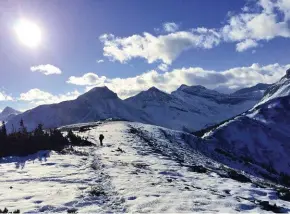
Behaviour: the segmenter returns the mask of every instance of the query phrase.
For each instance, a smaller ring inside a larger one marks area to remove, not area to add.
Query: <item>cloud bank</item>
[[[58,103],[63,101],[76,99],[80,94],[77,90],[73,91],[74,92],[69,92],[65,94],[54,95],[48,92],[43,91],[37,88],[33,88],[35,89],[30,89],[30,90],[24,93],[21,93],[19,98],[17,99],[20,101],[25,101],[30,103],[34,105],[50,104],[54,103]]]
[[[285,71],[290,68],[290,64],[287,65],[271,64],[263,66],[256,63],[246,67],[237,67],[222,71],[208,70],[198,67],[194,67],[175,69],[169,72],[158,73],[155,69],[134,77],[124,78],[112,78],[112,79],[92,73],[88,73],[78,77],[73,76],[68,79],[67,83],[83,86],[86,86],[86,91],[96,86],[106,86],[118,94],[119,97],[126,98],[135,95],[140,92],[154,86],[170,93],[178,88],[181,84],[192,85],[202,85],[210,89],[217,89],[223,92],[232,92],[241,88],[252,86],[258,83],[273,83],[275,82],[285,75]]]

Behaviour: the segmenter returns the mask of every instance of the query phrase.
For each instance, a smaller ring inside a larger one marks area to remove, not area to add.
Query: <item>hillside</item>
[[[203,139],[210,142],[233,157],[245,160],[249,163],[261,166],[271,172],[273,176],[286,174],[290,176],[290,155],[290,146],[289,142],[290,136],[290,110],[289,76],[285,75],[281,80],[274,84],[266,91],[264,96],[260,102],[254,107],[245,113],[226,122],[217,127],[214,127],[203,135]]]

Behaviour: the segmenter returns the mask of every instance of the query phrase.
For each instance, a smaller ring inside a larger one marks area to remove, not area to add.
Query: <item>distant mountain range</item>
[[[19,127],[19,122],[22,118],[28,130],[32,130],[40,123],[44,125],[44,128],[52,128],[64,125],[78,123],[96,121],[111,118],[120,119],[143,122],[143,123],[147,123],[151,122],[147,120],[148,116],[145,112],[127,105],[124,101],[118,98],[117,94],[111,91],[106,87],[97,87],[80,96],[76,99],[71,101],[66,101],[56,104],[42,105],[16,116],[7,122],[7,130],[12,131],[13,127],[16,131]]]
[[[256,86],[240,90],[232,94],[225,94],[199,86],[190,86],[182,85],[175,91],[170,94],[164,92],[154,87],[151,88],[125,100],[121,100],[117,95],[106,87],[97,87],[80,96],[75,100],[62,102],[57,104],[46,105],[42,105],[27,111],[10,119],[7,124],[7,129],[12,131],[12,123],[16,130],[19,125],[19,121],[23,119],[28,130],[33,130],[39,123],[43,124],[45,128],[51,128],[76,123],[89,122],[111,118],[134,121],[162,126],[173,129],[189,131],[198,130],[232,117],[247,110],[255,105],[261,99],[263,91],[270,85],[262,84]]]
[[[15,116],[21,113],[21,112],[10,107],[6,107],[0,114],[0,121],[5,121],[5,122],[11,119]]]
[[[189,131],[198,130],[205,127],[219,122],[232,117],[249,109],[259,101],[263,95],[261,87],[254,87],[248,88],[236,94],[223,94],[216,91],[208,89],[202,86],[191,86],[181,85],[178,89],[170,94],[161,91],[153,87],[134,96],[124,101],[135,107],[144,111],[150,116],[151,123],[157,125],[173,129]],[[268,86],[263,84],[265,90]]]

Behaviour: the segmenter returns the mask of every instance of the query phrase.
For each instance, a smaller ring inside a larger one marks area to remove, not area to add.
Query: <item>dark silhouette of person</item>
[[[102,134],[99,135],[100,145],[103,146],[104,135]]]

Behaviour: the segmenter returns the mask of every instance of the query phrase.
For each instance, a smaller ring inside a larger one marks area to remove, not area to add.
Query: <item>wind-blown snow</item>
[[[283,77],[282,76],[281,80],[274,84],[266,90],[265,95],[262,99],[257,105],[257,106],[266,102],[272,99],[279,97],[289,96],[290,94],[290,76],[288,73]]]

